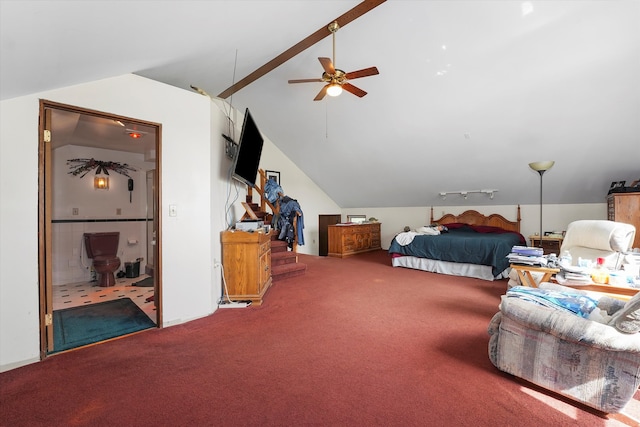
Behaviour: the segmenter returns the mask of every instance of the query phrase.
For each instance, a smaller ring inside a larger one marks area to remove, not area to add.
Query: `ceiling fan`
[[[293,84],[297,83],[322,82],[327,83],[315,97],[314,101],[322,100],[327,94],[331,96],[338,96],[343,89],[359,97],[365,96],[368,93],[348,82],[350,80],[379,74],[378,68],[373,67],[351,72],[345,72],[342,70],[335,68],[335,34],[340,27],[336,20],[328,26],[328,30],[332,33],[333,41],[333,59],[324,57],[318,58],[324,70],[321,78],[311,79],[301,79],[289,80],[288,83]]]
[[[301,52],[323,39],[328,35],[327,30],[327,26],[323,26],[315,32],[274,58],[217,95],[218,98],[225,99],[229,97],[240,90],[263,76],[284,63]],[[334,20],[342,27],[346,25],[370,11],[386,1],[387,0],[364,0]]]

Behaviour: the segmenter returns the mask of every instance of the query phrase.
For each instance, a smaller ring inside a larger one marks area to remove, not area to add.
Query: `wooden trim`
[[[58,110],[128,122],[157,128],[155,146],[156,150],[155,173],[155,194],[157,206],[156,219],[157,223],[156,240],[156,252],[154,256],[154,270],[155,276],[154,303],[156,307],[156,322],[158,328],[162,327],[163,318],[162,313],[162,209],[161,167],[162,163],[161,141],[162,124],[123,116],[41,99],[39,112],[38,179],[38,209],[39,217],[38,221],[39,283],[40,345],[40,358],[44,359],[52,349],[53,343],[53,325],[46,326],[46,316],[53,313],[52,292],[52,281],[51,252],[52,237],[50,227],[47,218],[50,222],[52,209],[50,205],[50,198],[47,194],[51,185],[51,179],[47,164],[46,147],[44,143],[44,128],[51,122],[46,120],[46,114],[50,114],[50,110]]]
[[[50,266],[46,261],[51,254],[51,239],[49,223],[47,223],[46,215],[50,216],[50,208],[47,210],[47,199],[45,191],[50,183],[50,174],[46,174],[48,161],[47,148],[44,142],[44,128],[50,124],[50,111],[46,110],[44,103],[40,101],[39,111],[38,148],[38,233],[39,285],[39,311],[40,333],[40,360],[44,359],[49,350],[53,345],[53,328],[47,326],[46,319],[48,314],[52,314],[53,308],[51,303],[49,302],[51,293],[50,285]]]
[[[154,219],[156,222],[156,247],[154,255],[154,274],[155,280],[154,299],[154,303],[156,307],[156,321],[158,329],[163,327],[163,289],[162,282],[163,275],[162,248],[163,236],[162,217],[162,174],[162,124],[157,123],[156,141],[156,159],[155,163],[156,171],[154,178],[155,182],[155,193],[157,208]]]

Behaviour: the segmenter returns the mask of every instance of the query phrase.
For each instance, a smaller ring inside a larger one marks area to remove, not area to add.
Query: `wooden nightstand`
[[[540,244],[540,236],[536,235],[529,236],[532,247],[542,247],[545,255],[552,253],[554,253],[560,256],[560,249],[562,245],[563,237],[550,237],[546,236],[542,237],[542,241]]]

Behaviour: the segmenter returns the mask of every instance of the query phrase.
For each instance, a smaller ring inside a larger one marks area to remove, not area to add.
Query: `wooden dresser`
[[[271,233],[239,231],[222,231],[221,236],[223,266],[228,295],[231,300],[251,300],[253,304],[260,305],[263,297],[272,282],[271,269]]]
[[[612,193],[607,196],[607,212],[609,220],[619,222],[630,224],[636,227],[636,231],[635,238],[633,244],[633,248],[640,248],[640,192],[635,193]]]
[[[333,225],[328,225],[328,256],[337,257],[344,257],[357,254],[381,249],[381,239],[380,235],[381,223],[366,223],[364,224],[355,224]]]

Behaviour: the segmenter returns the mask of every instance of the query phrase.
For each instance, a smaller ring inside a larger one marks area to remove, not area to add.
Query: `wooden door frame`
[[[156,306],[156,324],[158,328],[162,328],[162,240],[161,195],[161,142],[162,124],[112,114],[41,99],[39,109],[38,176],[38,211],[39,297],[40,337],[40,360],[45,359],[53,345],[53,324],[51,320],[53,312],[52,287],[51,244],[51,178],[50,155],[47,155],[49,141],[45,143],[46,129],[45,125],[50,126],[47,116],[49,110],[61,110],[80,114],[97,116],[103,118],[154,127],[156,128],[155,192],[154,196],[158,210],[156,243],[154,257],[155,277],[154,302]]]

